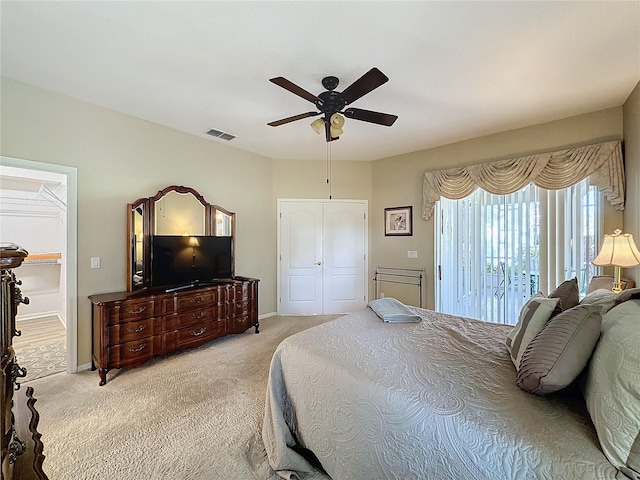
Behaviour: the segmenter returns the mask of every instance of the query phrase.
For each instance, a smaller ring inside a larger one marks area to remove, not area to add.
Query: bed
[[[545,396],[532,395],[517,386],[517,373],[504,342],[513,327],[443,314],[428,310],[409,307],[422,320],[418,323],[385,323],[369,307],[284,339],[276,350],[271,363],[263,428],[263,439],[271,467],[284,479],[329,478],[334,480],[411,479],[600,479],[627,478],[605,457],[580,390],[573,387]]]

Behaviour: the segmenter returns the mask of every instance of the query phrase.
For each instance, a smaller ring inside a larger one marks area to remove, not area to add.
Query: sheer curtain
[[[467,197],[457,200],[441,199],[436,205],[436,264],[438,268],[438,280],[436,284],[436,309],[443,312],[472,317],[494,322],[512,324],[516,322],[520,308],[529,297],[538,291],[548,293],[564,280],[576,276],[582,289],[593,273],[590,261],[595,255],[596,241],[601,236],[602,206],[603,195],[586,180],[563,190],[546,190],[531,184],[509,195],[495,195],[479,189]]]

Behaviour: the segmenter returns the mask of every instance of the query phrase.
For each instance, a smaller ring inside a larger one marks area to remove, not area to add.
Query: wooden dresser
[[[136,366],[154,357],[201,345],[213,339],[231,334],[244,333],[249,327],[255,327],[255,333],[259,332],[258,311],[258,279],[240,278],[220,282],[216,285],[193,288],[168,293],[163,289],[150,289],[143,292],[122,292],[89,296],[92,303],[92,370],[98,368],[101,386],[107,383],[107,373],[110,369]]]
[[[12,338],[21,334],[16,329],[15,317],[19,303],[29,303],[28,298],[23,298],[19,287],[20,283],[12,270],[19,267],[27,255],[25,250],[14,244],[1,244],[0,249],[1,281],[1,301],[2,305],[0,327],[1,359],[0,392],[1,480],[15,480],[48,479],[42,468],[44,459],[42,437],[37,431],[39,416],[34,406],[33,388],[21,386],[17,380],[26,375],[26,369],[19,367],[12,344]]]

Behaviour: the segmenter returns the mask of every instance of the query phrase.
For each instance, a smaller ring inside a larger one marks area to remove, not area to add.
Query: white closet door
[[[280,200],[279,205],[279,298],[278,313],[285,315],[300,315],[344,313],[364,308],[366,304],[366,251],[367,241],[366,202],[345,202],[324,200],[310,201]]]
[[[322,204],[315,202],[281,202],[280,207],[280,285],[279,292],[280,296],[279,313],[297,315],[322,313]]]
[[[344,203],[335,201],[324,204],[323,295],[323,313],[328,314],[349,312],[361,309],[366,305],[365,296],[366,280],[365,282],[366,206],[361,203]]]

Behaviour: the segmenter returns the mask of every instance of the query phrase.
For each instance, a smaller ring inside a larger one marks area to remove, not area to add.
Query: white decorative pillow
[[[640,478],[640,300],[629,300],[613,308],[603,317],[601,335],[587,370],[584,394],[588,410],[596,430],[603,451],[613,465],[632,478]]]
[[[535,337],[545,326],[559,302],[559,298],[547,298],[543,295],[539,293],[530,298],[524,305],[520,312],[518,321],[516,325],[508,335],[506,341],[506,345],[516,369],[518,369],[523,354],[529,344]]]
[[[603,315],[609,311],[616,303],[618,295],[611,290],[603,289],[597,289],[588,294],[580,301],[580,305],[596,305],[601,307],[600,313]]]

